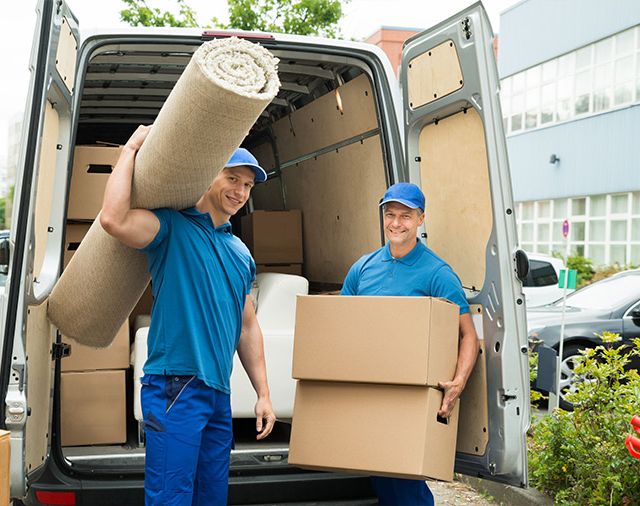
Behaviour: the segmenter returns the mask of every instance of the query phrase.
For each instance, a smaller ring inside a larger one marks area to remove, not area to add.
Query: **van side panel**
[[[43,135],[38,168],[34,223],[35,230],[35,246],[33,271],[37,279],[43,266],[47,243],[49,235],[48,229],[50,221],[50,215],[55,185],[54,181],[56,173],[56,161],[57,151],[56,146],[59,138],[60,118],[57,111],[50,102],[46,102],[43,125]]]
[[[479,338],[480,351],[474,368],[460,397],[460,410],[457,440],[457,452],[475,455],[485,455],[489,441],[489,423],[487,389],[487,358],[485,342],[482,338],[483,324],[483,307],[477,303],[470,307],[470,312]]]
[[[60,36],[56,56],[56,66],[57,70],[69,92],[73,94],[73,90],[75,79],[75,70],[76,66],[78,45],[76,35],[71,28],[67,17],[63,17],[60,26]]]
[[[411,60],[408,66],[408,82],[409,106],[413,109],[432,102],[463,87],[463,78],[456,47],[453,41],[446,41]]]
[[[283,170],[283,179],[287,197],[287,206],[291,209],[301,209],[303,218],[304,274],[311,282],[341,284],[350,267],[359,257],[380,247],[381,241],[380,236],[379,213],[375,198],[383,194],[386,186],[380,139],[378,135],[306,161]]]
[[[367,74],[362,74],[339,87],[334,92],[329,92],[274,124],[273,129],[277,143],[280,162],[284,163],[326,147],[378,128],[375,103],[370,82]]]
[[[419,138],[421,181],[427,204],[427,230],[429,247],[448,262],[460,278],[464,287],[480,290],[484,285],[486,273],[486,250],[493,226],[491,194],[484,131],[481,119],[475,109],[468,109],[466,113],[462,112],[428,125],[421,130]],[[460,247],[461,238],[464,242],[464,248]]]
[[[29,367],[29,373],[27,377],[27,390],[31,415],[27,418],[26,429],[26,468],[29,473],[42,465],[48,452],[48,447],[50,428],[50,418],[52,375],[52,366],[51,351],[55,334],[46,316],[46,303],[38,306],[30,305],[28,309],[28,314],[26,334],[26,350]]]

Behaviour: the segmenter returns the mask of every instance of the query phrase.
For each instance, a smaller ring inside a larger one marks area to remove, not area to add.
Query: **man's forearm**
[[[478,345],[475,333],[463,335],[459,344],[459,350],[455,376],[453,381],[459,384],[463,388],[464,388],[470,375],[473,370],[478,354]]]
[[[256,324],[245,330],[243,330],[238,347],[238,355],[256,393],[259,398],[269,398],[270,394],[267,379],[263,342],[263,337],[258,325]]]
[[[459,331],[460,339],[456,371],[453,380],[439,383],[439,385],[444,391],[442,404],[438,414],[445,417],[450,416],[455,403],[460,396],[474,367],[478,352],[478,347],[477,336],[470,314],[464,314],[460,316]]]

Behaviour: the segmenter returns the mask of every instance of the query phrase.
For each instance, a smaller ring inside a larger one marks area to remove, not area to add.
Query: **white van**
[[[408,41],[404,46],[400,88],[387,58],[379,48],[368,44],[297,36],[235,33],[267,47],[280,59],[281,91],[253,127],[245,142],[269,171],[269,181],[254,188],[252,210],[300,210],[303,222],[304,261],[301,272],[312,293],[339,289],[349,267],[358,257],[384,244],[376,202],[388,184],[402,180],[420,183],[427,197],[427,219],[422,239],[458,272],[473,310],[483,351],[461,402],[456,471],[523,487],[527,485],[526,431],[529,424],[529,378],[522,278],[526,273],[526,262],[517,262],[515,217],[498,94],[499,84],[493,52],[493,35],[483,6],[478,3]],[[132,370],[125,370],[127,443],[115,445],[61,446],[61,411],[81,411],[82,405],[65,405],[61,395],[61,364],[68,349],[46,317],[47,299],[63,267],[69,201],[85,193],[70,194],[75,146],[124,142],[139,123],[151,123],[195,49],[206,39],[231,36],[228,32],[204,32],[194,29],[125,29],[80,34],[78,22],[62,0],[40,0],[32,59],[32,73],[15,198],[8,281],[2,301],[2,353],[0,391],[5,400],[4,427],[11,431],[11,495],[29,504],[142,505],[144,458],[131,408]],[[365,478],[300,470],[287,465],[288,428],[285,422],[263,443],[243,439],[240,419],[230,470],[230,503],[246,504],[357,498],[371,493]],[[100,402],[103,392],[96,391],[91,400]]]

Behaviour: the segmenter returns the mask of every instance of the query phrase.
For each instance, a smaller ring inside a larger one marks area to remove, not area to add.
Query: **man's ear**
[[[420,226],[424,223],[425,217],[425,213],[423,212],[421,212],[419,219],[418,227],[419,226]]]

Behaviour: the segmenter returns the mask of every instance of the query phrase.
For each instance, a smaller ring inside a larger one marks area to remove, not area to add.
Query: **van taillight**
[[[268,40],[275,40],[273,35],[261,32],[234,31],[205,30],[201,36],[202,40],[207,40],[219,38],[226,38],[235,37],[250,40],[259,40],[263,41]]]
[[[76,492],[44,491],[39,490],[34,493],[38,502],[44,505],[53,506],[76,506]]]

